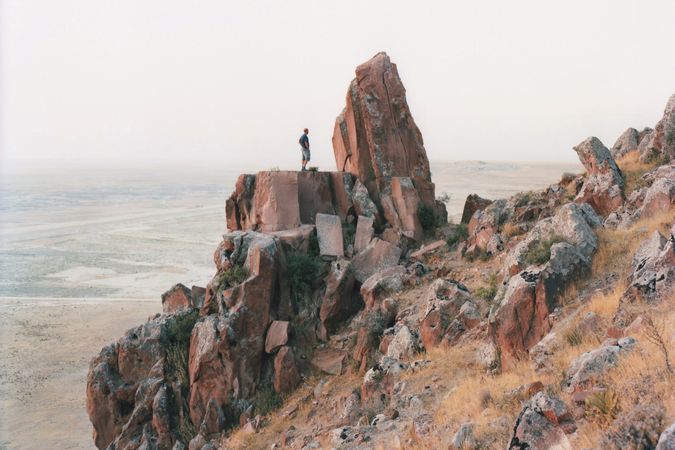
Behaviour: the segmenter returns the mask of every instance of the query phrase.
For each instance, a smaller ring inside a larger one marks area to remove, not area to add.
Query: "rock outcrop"
[[[593,228],[601,224],[593,209],[586,204],[579,204],[570,203],[560,208],[554,217],[541,220],[515,248],[506,256],[503,271],[508,279],[498,299],[497,307],[490,313],[490,333],[502,352],[502,365],[523,355],[550,331],[551,325],[548,317],[553,311],[560,296],[571,282],[582,275],[590,265],[591,258],[597,247],[597,240]]]
[[[511,450],[529,449],[534,450],[547,450],[552,449],[573,450],[566,433],[574,432],[576,427],[567,406],[560,400],[540,392],[526,403],[518,418],[514,427],[513,434],[507,448]]]
[[[369,61],[357,67],[356,77],[350,84],[346,98],[346,107],[336,120],[332,142],[338,170],[352,173],[366,188],[378,210],[392,226],[408,233],[415,239],[419,239],[420,228],[417,208],[420,203],[442,218],[447,218],[443,205],[435,201],[435,191],[421,134],[413,119],[408,106],[404,88],[395,65],[385,53],[378,53]]]
[[[666,105],[662,119],[656,125],[653,131],[646,134],[640,143],[638,149],[641,162],[662,161],[662,162],[675,160],[675,93],[669,99]]]
[[[620,171],[609,151],[597,137],[590,137],[574,147],[579,157],[587,172],[587,177],[575,200],[580,203],[584,202],[588,203],[600,214],[604,216],[620,207],[624,202],[623,191],[624,181]]]

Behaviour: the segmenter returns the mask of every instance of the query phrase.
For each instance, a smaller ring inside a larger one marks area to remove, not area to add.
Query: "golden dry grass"
[[[663,235],[668,235],[670,226],[675,220],[675,210],[672,209],[638,221],[627,229],[597,229],[599,245],[593,260],[592,269],[592,274],[601,274],[612,272],[625,275],[630,267],[630,262],[633,255],[642,242],[655,230],[659,230]]]
[[[617,164],[621,170],[624,177],[624,192],[627,196],[635,190],[647,186],[647,183],[642,178],[643,175],[655,167],[655,163],[643,163],[639,161],[639,155],[637,151],[633,151],[616,160]]]

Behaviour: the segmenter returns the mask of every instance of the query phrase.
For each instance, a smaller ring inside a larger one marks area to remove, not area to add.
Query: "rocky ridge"
[[[627,130],[610,151],[595,137],[574,147],[586,169],[586,175],[568,175],[544,190],[492,201],[469,196],[460,225],[448,224],[444,204],[436,199],[422,136],[411,115],[397,68],[383,52],[358,67],[347,94],[345,107],[336,120],[333,141],[337,170],[333,172],[266,171],[241,175],[226,203],[227,232],[214,253],[215,275],[204,287],[176,285],[162,296],[163,312],[104,348],[90,363],[87,385],[87,411],[94,427],[94,443],[100,449],[359,448],[562,448],[660,448],[671,448],[675,413],[668,357],[674,338],[656,325],[659,313],[672,325],[675,296],[675,192],[673,163],[675,131],[674,95],[654,130]],[[624,366],[665,354],[666,365],[659,363],[631,378]],[[635,174],[621,163],[633,154],[640,163],[639,183],[627,183]],[[623,236],[619,252],[607,255],[618,235]],[[655,399],[650,408],[635,408],[641,398]]]

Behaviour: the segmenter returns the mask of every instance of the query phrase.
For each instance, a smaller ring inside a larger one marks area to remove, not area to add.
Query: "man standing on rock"
[[[306,127],[302,136],[300,137],[299,142],[301,146],[302,156],[302,171],[307,171],[306,166],[310,159],[310,146],[308,136],[309,131]]]

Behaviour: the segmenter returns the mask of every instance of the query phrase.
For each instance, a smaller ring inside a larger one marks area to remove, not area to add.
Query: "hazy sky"
[[[328,169],[334,168],[331,143],[334,119],[344,106],[346,90],[357,65],[384,49],[397,64],[406,89],[412,113],[423,134],[430,159],[537,160],[571,161],[577,159],[571,147],[590,135],[597,135],[608,147],[627,126],[653,126],[660,117],[668,97],[675,92],[675,1],[614,0],[518,1],[333,1],[1,0],[0,132],[3,167],[11,167],[21,161],[32,164],[133,166],[147,163],[194,162],[232,166],[289,167],[299,165],[300,152],[297,141],[303,127],[309,127],[315,165]]]

